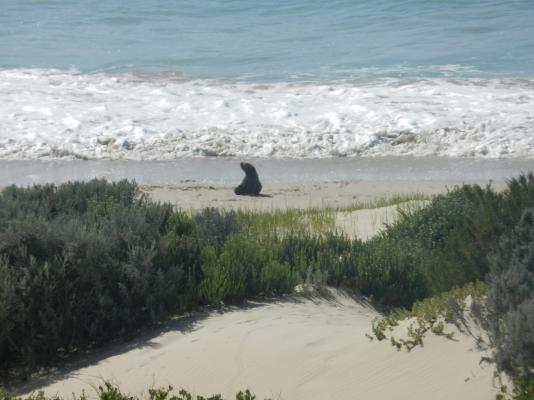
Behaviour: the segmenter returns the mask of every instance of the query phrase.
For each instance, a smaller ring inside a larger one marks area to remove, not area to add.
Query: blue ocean
[[[167,159],[198,156],[321,157],[396,155],[503,158],[534,158],[534,2],[530,0],[342,0],[230,1],[113,0],[103,1],[32,0],[3,0],[0,15],[0,159],[79,158]]]

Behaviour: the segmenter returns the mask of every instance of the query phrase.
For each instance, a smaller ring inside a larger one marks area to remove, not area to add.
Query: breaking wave
[[[68,158],[161,160],[188,157],[218,156],[239,157],[305,158],[400,155],[496,158],[534,158],[534,79],[518,78],[373,78],[332,81],[257,83],[247,81],[189,80],[178,74],[84,74],[54,70],[22,69],[0,69],[0,159]]]

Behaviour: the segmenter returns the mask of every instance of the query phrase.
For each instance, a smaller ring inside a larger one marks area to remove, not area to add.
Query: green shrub
[[[352,241],[345,237],[329,233],[322,235],[313,235],[305,233],[299,233],[272,239],[273,250],[277,255],[278,260],[289,265],[292,269],[300,278],[301,283],[305,281],[309,275],[315,273],[327,277],[323,283],[335,286],[343,286],[348,287],[352,284],[352,280],[354,276],[354,269],[353,260],[361,245],[360,241]]]
[[[102,181],[92,181],[87,183],[70,183],[56,187],[51,185],[27,189],[9,188],[0,195],[0,214],[4,221],[0,228],[0,348],[0,368],[9,369],[16,364],[29,368],[58,354],[97,344],[115,337],[132,332],[139,327],[161,320],[178,309],[184,289],[180,279],[184,274],[183,265],[160,262],[164,251],[161,238],[172,212],[169,206],[149,203],[137,196],[137,186],[128,183],[108,184]]]
[[[59,186],[53,185],[37,185],[30,188],[22,188],[11,186],[4,188],[0,197],[0,222],[21,215],[39,216],[50,219],[59,215],[72,214],[84,215],[91,203],[96,202],[110,201],[124,206],[133,204],[144,200],[140,193],[136,183],[124,180],[111,183],[104,180],[95,179],[88,182],[69,182]]]
[[[221,247],[231,235],[238,233],[249,223],[244,215],[238,215],[238,213],[232,210],[228,211],[221,211],[215,208],[205,208],[194,216],[194,220],[199,230],[199,234],[202,239],[209,244]]]
[[[486,305],[486,313],[483,319],[484,326],[488,331],[492,344],[495,349],[494,360],[499,371],[504,372],[514,379],[534,380],[534,210],[529,209],[525,213],[519,224],[513,232],[502,240],[499,250],[492,259],[491,270],[489,276],[489,290]]]
[[[500,391],[501,393],[496,396],[496,400],[532,400],[534,397],[534,379],[527,380],[519,378],[514,380],[513,383],[512,391],[510,392],[507,386],[502,386]]]
[[[273,294],[278,295],[291,292],[298,282],[296,277],[287,263],[280,263],[277,261],[272,260],[264,266],[261,272],[260,280],[261,292],[268,294]]]
[[[428,285],[423,271],[420,267],[417,253],[411,252],[406,248],[393,241],[387,241],[380,237],[367,244],[363,253],[358,261],[355,282],[355,289],[367,296],[372,295],[377,302],[384,305],[398,307],[407,307],[415,301],[426,297],[429,293]]]
[[[244,234],[229,237],[217,257],[210,253],[204,267],[204,292],[208,291],[213,294],[212,299],[206,298],[208,302],[216,300],[235,303],[242,302],[246,297],[261,294],[261,285],[260,278],[262,269],[272,261],[274,256],[268,244],[264,245],[256,236]]]
[[[503,198],[488,187],[484,188],[474,185],[456,188],[444,195],[436,196],[427,207],[416,211],[401,213],[401,218],[384,233],[383,239],[389,242],[396,242],[416,259],[419,267],[424,273],[432,293],[437,293],[478,280],[482,280],[489,269],[487,256],[495,242],[502,234],[505,226],[502,208]]]

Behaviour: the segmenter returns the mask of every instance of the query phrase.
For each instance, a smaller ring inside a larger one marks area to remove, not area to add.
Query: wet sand
[[[255,165],[262,181],[266,187],[272,184],[290,185],[312,182],[353,181],[406,181],[475,181],[502,180],[516,176],[523,172],[534,170],[534,160],[524,159],[473,159],[422,157],[377,157],[372,158],[296,159],[256,159],[248,160],[221,158],[199,158],[160,162],[154,161],[90,161],[73,160],[43,161],[0,161],[0,187],[12,184],[27,185],[35,183],[60,182],[79,179],[104,178],[112,180],[125,179],[135,179],[140,185],[199,185],[236,186],[242,178],[243,174],[239,167],[239,161],[248,161]]]

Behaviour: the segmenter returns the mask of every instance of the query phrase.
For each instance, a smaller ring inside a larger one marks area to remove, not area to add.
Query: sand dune
[[[409,201],[401,203],[397,205],[352,211],[340,211],[336,212],[335,224],[337,230],[342,232],[350,238],[356,238],[365,241],[373,237],[385,228],[387,224],[391,224],[396,221],[399,216],[399,212],[403,210],[406,211],[416,210],[423,207],[429,203],[429,201]]]
[[[94,394],[94,387],[106,379],[132,394],[146,394],[147,387],[172,384],[202,395],[217,393],[230,396],[240,389],[251,388],[260,399],[267,398],[292,400],[333,399],[446,399],[487,400],[495,396],[497,383],[492,380],[493,367],[478,364],[484,354],[476,350],[472,337],[458,334],[458,342],[431,335],[426,339],[424,348],[417,348],[409,352],[396,350],[386,341],[369,340],[364,334],[370,333],[371,320],[379,314],[366,303],[339,290],[325,289],[321,293],[314,291],[292,295],[272,302],[251,302],[243,307],[197,314],[191,317],[172,322],[162,329],[130,343],[96,355],[85,361],[58,372],[47,380],[35,381],[24,390],[43,388],[48,395],[58,394],[69,397],[71,393],[85,389],[90,396]]]

